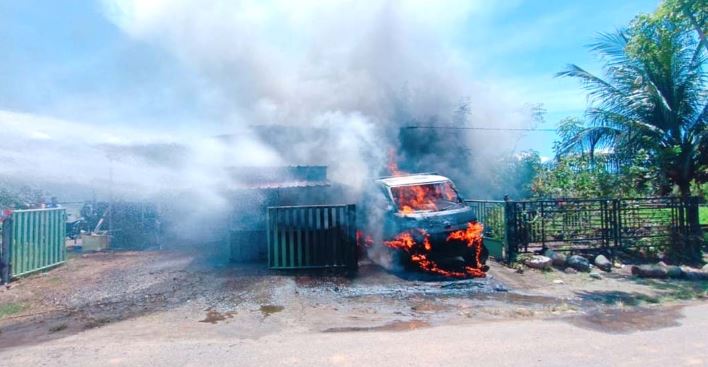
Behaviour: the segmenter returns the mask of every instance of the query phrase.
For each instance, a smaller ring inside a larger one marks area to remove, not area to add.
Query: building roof
[[[230,167],[228,170],[233,180],[230,189],[277,189],[294,188],[317,187],[323,187],[332,186],[327,177],[327,166],[285,166],[257,167]]]
[[[241,189],[254,190],[282,189],[297,188],[323,187],[327,187],[331,186],[331,182],[326,180],[322,181],[293,181],[271,182],[266,182],[246,184],[235,184],[229,188],[237,190]]]
[[[391,187],[413,185],[436,183],[447,181],[451,181],[447,177],[435,174],[413,174],[409,175],[391,177],[383,178],[376,181],[382,183],[387,186]]]

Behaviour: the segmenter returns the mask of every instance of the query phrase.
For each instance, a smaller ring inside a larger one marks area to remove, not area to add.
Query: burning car
[[[393,252],[402,264],[447,277],[465,278],[470,277],[484,277],[488,268],[485,264],[489,253],[483,243],[483,226],[477,220],[471,208],[467,206],[458,193],[452,181],[446,177],[436,174],[399,174],[395,176],[377,179],[374,197],[369,199],[365,205],[366,215],[371,215],[366,231],[359,234],[360,242],[369,247],[381,245]],[[371,236],[363,233],[378,233],[376,242]],[[374,228],[380,228],[378,232]]]

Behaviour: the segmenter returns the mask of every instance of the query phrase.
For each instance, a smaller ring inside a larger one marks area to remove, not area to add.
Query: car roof
[[[439,175],[433,174],[410,174],[412,175],[407,175],[383,178],[376,181],[390,187],[426,184],[443,182],[450,181],[447,177]]]

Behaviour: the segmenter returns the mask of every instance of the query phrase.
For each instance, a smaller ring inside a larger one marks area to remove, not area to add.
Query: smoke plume
[[[326,141],[313,136],[311,142],[301,142],[288,155],[291,164],[306,163],[328,164],[332,179],[358,186],[365,180],[380,174],[390,148],[398,149],[399,127],[407,125],[422,124],[509,127],[525,126],[530,123],[530,115],[525,108],[504,103],[504,96],[492,95],[489,89],[476,83],[473,71],[458,46],[471,16],[486,11],[483,2],[457,1],[440,3],[417,1],[328,2],[306,1],[219,1],[206,3],[195,1],[106,1],[106,14],[125,32],[135,39],[166,49],[202,77],[202,89],[194,93],[206,110],[218,112],[222,119],[238,127],[271,124],[323,128],[328,132]],[[475,140],[474,133],[459,133],[468,148],[489,143]],[[453,165],[432,160],[429,169],[446,168]],[[503,150],[505,142],[501,140],[495,149]]]
[[[518,106],[479,82],[463,46],[467,25],[475,16],[487,12],[486,1],[429,2],[425,1],[174,1],[104,0],[103,13],[129,40],[165,53],[165,69],[186,71],[159,81],[184,99],[174,109],[190,109],[190,115],[197,116],[186,128],[172,129],[163,121],[150,128],[129,121],[108,126],[97,123],[76,108],[81,122],[0,110],[3,144],[0,148],[0,177],[7,181],[43,182],[73,199],[106,198],[140,199],[161,196],[183,201],[191,216],[221,213],[233,206],[221,192],[237,181],[224,167],[317,164],[329,166],[329,179],[356,188],[384,173],[389,151],[397,151],[404,168],[439,171],[460,181],[474,172],[476,177],[483,177],[491,154],[513,149],[514,137],[493,142],[485,141],[473,132],[466,130],[403,137],[402,127],[411,125],[507,127],[525,127],[534,121],[528,107]],[[234,135],[228,140],[215,138],[216,130]],[[474,191],[475,185],[457,184]],[[269,127],[269,134],[261,134],[263,127]],[[75,186],[83,189],[69,195]]]

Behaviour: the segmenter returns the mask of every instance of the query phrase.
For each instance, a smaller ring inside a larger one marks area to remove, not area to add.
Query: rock
[[[641,265],[637,266],[632,266],[631,271],[632,274],[643,278],[665,278],[669,275],[667,269],[665,266],[653,265]]]
[[[704,272],[708,273],[708,264],[707,264],[703,266],[701,270]]]
[[[684,273],[681,267],[673,265],[668,265],[663,261],[659,261],[654,267],[658,268],[662,268],[664,269],[666,273],[665,277],[672,278],[676,279],[684,277]]]
[[[552,259],[552,265],[561,268],[565,266],[566,262],[566,256],[563,254],[555,251],[551,249],[547,249],[544,253],[544,256],[548,257]]]
[[[683,272],[685,279],[693,281],[704,280],[708,280],[708,273],[701,271],[692,271],[688,272]]]
[[[577,274],[578,272],[579,271],[571,267],[568,267],[564,269],[564,272],[568,274]]]
[[[602,279],[602,276],[597,272],[590,272],[589,275],[591,278],[596,279]]]
[[[529,267],[537,269],[545,269],[550,268],[551,262],[552,262],[551,258],[541,255],[535,255],[526,259],[523,263]]]
[[[686,266],[682,266],[681,268],[682,274],[685,279],[692,280],[708,280],[708,272],[704,271],[701,269],[697,269]]]
[[[581,256],[577,255],[573,255],[567,258],[567,265],[579,271],[585,272],[589,271],[590,267],[590,265],[589,261],[585,258]]]
[[[612,268],[612,264],[608,258],[601,254],[595,258],[594,262],[597,267],[606,272],[610,272]]]
[[[564,284],[564,281],[560,279],[556,279],[552,281],[554,282],[552,283],[557,284]]]
[[[676,279],[681,278],[684,276],[683,271],[679,266],[675,266],[671,265],[670,266],[666,266],[667,273],[667,277]]]

